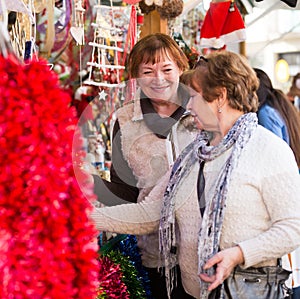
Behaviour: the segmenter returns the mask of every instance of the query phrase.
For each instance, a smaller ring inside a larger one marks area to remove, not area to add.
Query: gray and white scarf
[[[203,273],[203,267],[209,258],[210,258],[218,252],[221,232],[225,208],[225,203],[232,172],[238,163],[238,159],[244,147],[250,138],[257,126],[257,117],[255,113],[248,113],[241,116],[217,146],[209,146],[210,133],[204,131],[200,132],[196,139],[189,145],[183,151],[174,164],[169,182],[165,192],[161,216],[159,231],[159,248],[162,260],[165,267],[166,280],[169,298],[174,285],[175,269],[177,262],[177,256],[174,250],[176,244],[175,195],[183,180],[189,173],[193,166],[197,161],[200,163],[213,160],[232,147],[232,151],[224,166],[220,172],[212,200],[207,205],[203,216],[202,225],[199,233],[198,250],[199,273]],[[200,293],[200,298],[204,299],[208,298],[208,284],[201,280]],[[214,269],[212,268],[205,272],[209,275],[214,274]]]

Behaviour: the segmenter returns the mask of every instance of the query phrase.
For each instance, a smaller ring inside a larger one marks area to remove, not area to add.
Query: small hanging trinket
[[[234,0],[231,0],[231,3],[229,8],[229,12],[234,12],[235,10],[234,4]]]
[[[70,30],[71,34],[79,46],[80,45],[84,45],[84,16],[85,10],[82,6],[82,1],[80,0],[75,3],[74,26],[72,26]]]

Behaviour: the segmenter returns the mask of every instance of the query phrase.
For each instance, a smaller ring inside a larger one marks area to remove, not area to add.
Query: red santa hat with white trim
[[[210,7],[206,13],[200,33],[200,47],[214,48],[219,49],[230,43],[234,43],[239,42],[246,40],[246,31],[244,23],[241,15],[236,5],[233,0],[229,1],[215,3],[211,2]]]

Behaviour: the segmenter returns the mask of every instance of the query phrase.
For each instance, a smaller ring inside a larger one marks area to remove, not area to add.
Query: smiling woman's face
[[[176,63],[169,58],[165,57],[166,58],[154,64],[150,63],[143,63],[139,66],[138,77],[137,81],[139,85],[147,97],[154,101],[171,101],[177,93],[179,82],[179,78],[182,72],[178,67]]]

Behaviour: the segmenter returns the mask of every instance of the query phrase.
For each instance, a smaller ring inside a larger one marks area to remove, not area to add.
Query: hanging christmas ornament
[[[149,6],[153,5],[154,1],[155,0],[146,0],[144,1],[147,6]]]
[[[93,42],[89,42],[88,44],[93,47],[90,61],[86,62],[89,67],[89,76],[87,80],[85,80],[85,84],[98,86],[101,87],[114,87],[118,85],[120,81],[120,71],[125,69],[124,63],[120,63],[120,61],[122,54],[127,51],[127,46],[123,44],[125,34],[129,19],[127,14],[128,12],[128,8],[135,8],[134,5],[126,7],[112,7],[101,5],[96,5],[96,20],[92,24],[94,31],[94,37]]]
[[[74,23],[70,30],[70,32],[73,37],[79,46],[84,44],[84,16],[85,10],[82,6],[82,1],[80,0],[75,3],[74,21],[73,23]]]
[[[153,1],[153,0],[143,0],[139,2],[139,7],[142,13],[144,14],[148,14],[152,11],[155,10],[155,5]]]
[[[210,7],[205,16],[201,30],[200,35],[200,47],[214,48],[219,49],[230,43],[235,43],[243,41],[246,39],[246,32],[244,23],[241,15],[236,5],[233,0],[232,1],[220,2],[216,3],[212,2],[210,3]]]
[[[46,6],[46,0],[34,0],[33,3],[34,11],[35,13],[39,13],[42,12],[43,8],[44,10]]]
[[[136,32],[136,36],[137,40],[139,40],[141,32],[141,28],[144,23],[144,15],[141,11],[140,7],[137,7],[136,12],[136,28],[137,28]]]
[[[30,14],[30,12],[28,8],[22,0],[16,0],[12,1],[8,0],[4,0],[4,3],[6,7],[7,11],[13,11],[22,13],[26,14]]]
[[[105,101],[105,99],[107,95],[107,94],[103,88],[100,93],[99,91],[99,100],[101,100]]]
[[[124,0],[125,3],[132,5],[136,4],[142,0]]]
[[[181,0],[163,0],[163,2],[161,6],[157,6],[156,8],[161,17],[167,19],[171,19],[175,18],[181,14],[183,10],[183,1]],[[159,0],[154,0],[157,1],[161,1]]]
[[[39,39],[38,45],[40,55],[47,57],[47,59],[51,58],[52,61],[56,61],[66,50],[72,38],[70,34],[72,6],[72,1],[68,0],[55,1],[46,1],[46,7],[41,14],[38,14],[36,23],[37,25],[36,29],[38,33]]]
[[[163,0],[154,0],[154,4],[157,6],[161,7],[163,4]]]
[[[144,23],[144,14],[141,13],[140,8],[137,14],[137,26],[142,26]]]

